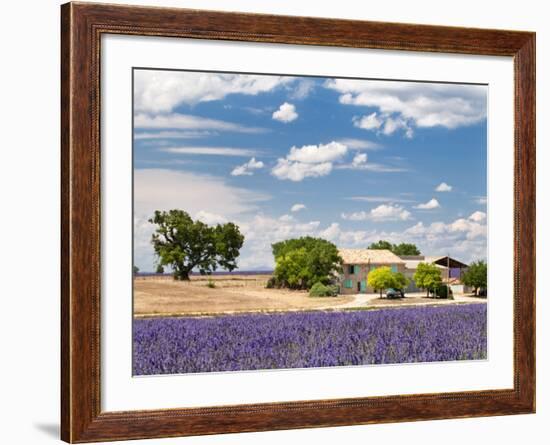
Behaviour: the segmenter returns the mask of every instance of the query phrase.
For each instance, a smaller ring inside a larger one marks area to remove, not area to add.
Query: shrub
[[[281,284],[279,280],[274,276],[273,276],[269,278],[266,284],[266,288],[271,289],[279,289],[281,286]]]
[[[314,297],[324,297],[333,296],[333,292],[334,292],[333,286],[327,286],[321,283],[322,282],[316,282],[311,288],[309,294],[309,296]]]
[[[215,288],[216,286],[215,282],[211,279],[209,279],[206,285],[209,288]]]
[[[452,290],[449,286],[444,284],[439,284],[435,289],[435,294],[437,298],[439,298],[454,299],[453,295]]]

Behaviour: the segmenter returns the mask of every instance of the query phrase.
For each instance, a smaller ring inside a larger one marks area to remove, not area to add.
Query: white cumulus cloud
[[[374,131],[377,133],[390,136],[398,130],[404,130],[406,138],[411,138],[414,133],[407,120],[399,116],[392,117],[390,114],[373,112],[371,114],[360,117],[357,116],[352,119],[354,126],[366,130]]]
[[[292,215],[286,214],[279,217],[279,221],[288,222],[295,221],[295,219]]]
[[[353,158],[351,162],[343,164],[339,164],[336,168],[340,169],[361,170],[371,170],[375,171],[377,169],[377,165],[372,166],[371,164],[367,164],[367,160],[368,158],[366,153],[357,153]],[[385,167],[383,166],[378,166],[379,167]]]
[[[468,263],[477,259],[485,259],[487,256],[487,228],[485,224],[475,222],[463,219],[459,219],[449,223],[445,223],[441,221],[436,222],[426,225],[420,222],[402,232],[399,236],[407,242],[415,242],[419,247],[422,252],[428,255],[441,255],[448,254]]]
[[[376,221],[397,220],[406,220],[410,219],[411,213],[403,208],[402,206],[396,205],[389,205],[383,204],[371,210],[370,214],[372,219]]]
[[[430,210],[435,209],[440,207],[440,205],[437,199],[433,198],[432,199],[425,203],[420,204],[414,207],[417,209],[426,210]]]
[[[290,180],[295,182],[299,182],[308,177],[319,177],[328,175],[332,170],[332,162],[327,162],[314,164],[310,163],[293,162],[286,159],[279,159],[277,163],[271,172],[276,178],[283,180]]]
[[[221,215],[220,215],[202,210],[201,210],[195,214],[195,219],[202,221],[204,223],[209,225],[222,224],[227,222],[227,218]]]
[[[450,185],[444,182],[441,182],[435,189],[435,191],[440,192],[448,192],[452,191],[453,187]]]
[[[471,239],[482,236],[486,236],[486,226],[478,222],[462,218],[455,221],[448,227],[451,232],[462,232],[466,233],[468,239]]]
[[[339,224],[337,223],[331,223],[329,227],[320,231],[319,234],[320,237],[332,241],[337,241],[342,232],[342,231]]]
[[[258,161],[253,157],[247,162],[234,168],[231,172],[231,175],[236,176],[249,175],[247,176],[253,175],[253,171],[264,167],[264,163],[262,161]]]
[[[395,131],[399,130],[403,130],[406,137],[408,138],[412,138],[414,133],[407,120],[401,117],[392,117],[384,113],[383,118],[385,119],[384,126],[382,132],[385,135],[392,135]]]
[[[371,113],[360,118],[355,119],[354,124],[360,128],[373,131],[381,131],[385,134],[391,134],[398,129],[403,129],[406,137],[412,137],[413,127],[429,128],[439,126],[451,129],[476,124],[486,118],[486,107],[487,87],[482,85],[454,85],[449,84],[382,81],[370,81],[351,79],[332,79],[326,81],[324,86],[340,93],[339,99],[342,104],[372,108],[376,108],[377,112]]]
[[[298,113],[297,113],[294,105],[289,103],[285,102],[272,114],[272,118],[281,122],[287,123],[293,121],[298,118]]]
[[[231,94],[255,95],[273,90],[280,86],[295,82],[295,78],[282,76],[252,75],[177,71],[143,70],[135,70],[134,75],[134,82],[135,92],[134,97],[136,110],[153,113],[163,113],[170,112],[176,107],[183,104],[192,105],[201,102],[220,100]]]
[[[329,175],[333,168],[333,162],[340,160],[346,155],[348,151],[346,145],[333,141],[328,144],[310,145],[304,146],[299,148],[294,146],[291,148],[289,154],[284,158],[279,158],[276,164],[271,171],[272,175],[282,180],[289,180],[298,182],[308,177],[317,177]]]
[[[291,208],[291,212],[300,212],[298,211],[306,209],[306,207],[305,205],[300,203],[295,203]]]
[[[274,268],[274,261],[272,253],[271,245],[276,242],[298,237],[317,234],[320,229],[320,221],[299,222],[289,215],[284,215],[278,218],[268,216],[261,214],[257,214],[252,217],[243,221],[236,220],[245,238],[241,254],[238,260],[240,270],[261,269],[265,270]]]
[[[370,212],[363,211],[351,213],[342,213],[341,217],[346,220],[357,221],[371,220],[374,221],[403,221],[411,219],[411,213],[399,205],[382,204],[377,207],[368,211]]]
[[[292,161],[307,163],[311,163],[332,162],[340,159],[347,154],[347,147],[343,144],[333,141],[328,144],[310,145],[302,146],[300,148],[293,146],[286,158]]]
[[[294,88],[290,96],[293,99],[302,100],[308,97],[311,92],[315,89],[315,82],[310,79],[300,78],[297,84]]]
[[[362,129],[369,130],[378,130],[383,124],[383,120],[381,120],[376,112],[361,117],[357,117],[353,119],[354,126]]]
[[[355,155],[352,162],[352,166],[355,167],[359,167],[367,163],[367,154],[363,153],[359,153]]]
[[[480,211],[476,211],[470,215],[469,218],[471,220],[477,222],[481,222],[485,221],[487,216],[485,212]]]
[[[239,268],[244,269],[270,269],[274,266],[271,248],[272,243],[289,238],[309,235],[329,240],[335,243],[339,248],[364,248],[371,243],[381,239],[385,239],[393,243],[410,242],[415,243],[424,255],[444,255],[448,254],[468,264],[474,260],[486,258],[487,253],[486,234],[486,226],[472,221],[468,224],[463,224],[461,220],[448,222],[438,221],[427,225],[419,222],[404,230],[390,231],[383,229],[353,230],[347,229],[338,223],[333,222],[328,225],[321,225],[318,221],[300,222],[287,215],[277,218],[267,216],[260,214],[248,220],[239,224],[245,236],[245,241],[239,261]]]

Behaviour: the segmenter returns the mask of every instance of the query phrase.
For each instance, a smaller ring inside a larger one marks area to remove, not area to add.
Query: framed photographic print
[[[70,443],[527,413],[535,411],[535,33],[142,7],[70,3],[62,5],[62,439]]]

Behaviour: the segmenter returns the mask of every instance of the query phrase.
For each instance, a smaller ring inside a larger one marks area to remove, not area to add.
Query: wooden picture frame
[[[61,198],[62,202],[61,287],[61,438],[70,443],[316,427],[529,413],[535,412],[535,34],[528,32],[476,29],[344,20],[98,4],[68,3],[61,7],[61,126]],[[505,56],[513,56],[515,75],[514,307],[514,389],[341,399],[127,412],[102,412],[100,402],[100,279],[100,75],[101,35],[118,34],[345,47]]]

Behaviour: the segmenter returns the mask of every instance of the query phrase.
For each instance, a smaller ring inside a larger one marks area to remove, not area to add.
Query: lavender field
[[[487,352],[487,313],[485,304],[440,306],[345,312],[306,312],[263,315],[231,315],[208,318],[166,318],[138,319],[134,321],[134,375],[141,375],[316,367],[486,359]]]

